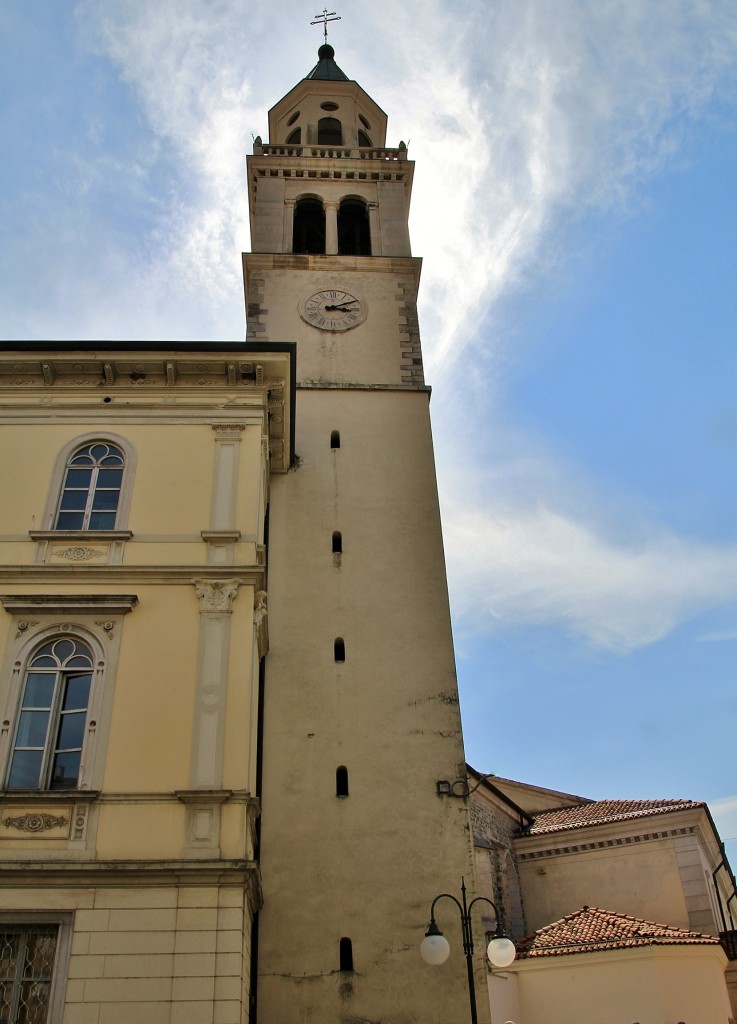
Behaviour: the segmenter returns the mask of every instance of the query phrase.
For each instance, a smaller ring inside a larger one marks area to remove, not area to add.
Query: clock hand
[[[344,303],[333,305],[327,305],[324,307],[325,311],[335,311],[333,310],[351,311],[355,309],[355,307],[351,306],[351,302],[344,302]]]

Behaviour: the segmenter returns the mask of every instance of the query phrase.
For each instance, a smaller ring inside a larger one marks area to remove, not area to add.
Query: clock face
[[[357,326],[365,320],[367,313],[366,304],[350,293],[343,290],[326,289],[312,294],[299,303],[299,313],[303,320],[316,328],[327,331],[345,331]]]

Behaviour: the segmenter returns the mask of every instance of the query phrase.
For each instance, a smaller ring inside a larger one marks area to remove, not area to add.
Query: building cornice
[[[698,830],[696,825],[626,835],[618,835],[586,841],[572,842],[570,832],[559,838],[559,843],[536,849],[524,849],[524,844],[519,836],[514,839],[517,858],[520,863],[571,854],[642,844],[652,841],[667,839],[696,833]]]

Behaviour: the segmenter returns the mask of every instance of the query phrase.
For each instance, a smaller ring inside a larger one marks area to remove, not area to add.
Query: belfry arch
[[[306,196],[297,200],[294,211],[292,252],[302,254],[325,254],[325,213],[322,201],[314,196]]]
[[[357,197],[346,197],[341,201],[338,212],[338,252],[342,255],[348,255],[367,256],[371,255],[371,244],[368,208],[364,200]]]

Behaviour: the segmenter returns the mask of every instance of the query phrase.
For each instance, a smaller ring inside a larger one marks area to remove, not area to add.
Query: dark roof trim
[[[266,352],[270,350],[281,352],[296,352],[296,342],[272,342],[264,343],[225,341],[192,341],[164,342],[149,340],[136,341],[114,340],[45,340],[23,341],[2,340],[0,344],[0,351],[82,351],[103,350],[122,351],[131,350],[194,353],[198,351],[251,352]]]
[[[524,810],[499,789],[490,782],[488,777],[484,777],[482,773],[477,772],[470,764],[466,763],[466,767],[468,772],[495,795],[499,799],[517,814],[519,818],[521,827],[524,827],[525,821],[528,826],[534,823],[534,816]]]

